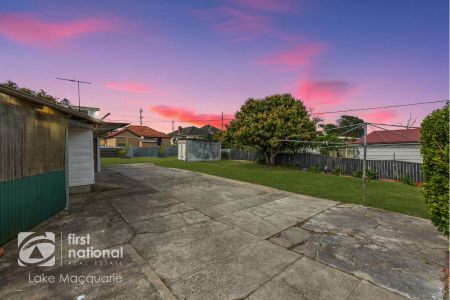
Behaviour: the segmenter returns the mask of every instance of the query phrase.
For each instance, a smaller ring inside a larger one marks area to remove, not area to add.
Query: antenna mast
[[[142,126],[143,114],[142,116],[143,110],[141,107],[139,113],[141,115],[139,116],[140,122],[140,126]]]
[[[92,83],[88,82],[72,79],[58,78],[55,78],[59,80],[69,81],[73,83],[77,83],[78,95],[78,108],[79,112],[81,110],[80,108],[81,104],[80,99],[80,83],[86,84],[90,84]]]

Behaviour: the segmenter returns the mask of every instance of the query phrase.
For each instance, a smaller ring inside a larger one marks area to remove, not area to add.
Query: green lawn
[[[362,200],[361,180],[357,178],[316,173],[283,167],[268,167],[251,162],[233,161],[228,160],[204,162],[186,162],[171,158],[153,158],[144,157],[131,159],[115,158],[102,158],[102,165],[137,163],[153,163],[160,166],[183,169],[267,186],[291,192],[329,199],[343,202],[361,204]],[[420,187],[410,186],[395,182],[372,181],[367,184],[367,205],[392,211],[420,217],[427,218],[427,213]]]

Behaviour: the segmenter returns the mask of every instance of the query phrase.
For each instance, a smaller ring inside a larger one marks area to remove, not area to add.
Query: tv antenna
[[[80,83],[85,84],[90,84],[92,83],[88,82],[72,79],[58,78],[56,79],[60,80],[69,81],[73,83],[77,83],[78,95],[78,108],[79,112],[81,110],[80,99]]]

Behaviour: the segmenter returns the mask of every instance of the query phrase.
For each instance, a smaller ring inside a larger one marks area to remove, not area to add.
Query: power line
[[[448,102],[448,100],[436,100],[438,101],[433,101],[413,103],[402,104],[386,106],[373,107],[365,108],[361,108],[345,110],[333,111],[323,112],[311,113],[316,115],[327,114],[360,111],[380,109],[391,108],[410,106],[423,105],[428,104]],[[173,122],[171,121],[188,123],[193,122],[203,122],[226,121],[230,121],[234,118],[218,118],[216,119],[202,119],[180,120],[149,120],[146,122]],[[376,125],[410,128],[419,128],[417,127],[409,127],[400,125],[386,124],[378,124]],[[111,121],[132,121],[132,119],[117,119]],[[336,130],[334,129],[323,130],[326,131]],[[350,126],[357,125],[354,124]],[[371,124],[375,124],[377,123],[373,123]]]
[[[372,107],[366,108],[354,109],[335,111],[324,112],[312,113],[313,114],[328,114],[337,113],[348,112],[359,111],[370,110],[379,109],[392,108],[410,106],[420,105],[436,103],[448,102],[448,100],[439,100],[435,101],[422,102],[414,103],[402,104],[386,106]]]

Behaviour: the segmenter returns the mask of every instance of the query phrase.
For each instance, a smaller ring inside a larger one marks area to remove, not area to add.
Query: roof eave
[[[52,108],[56,110],[71,116],[87,121],[92,124],[103,124],[104,122],[98,119],[91,117],[80,112],[75,111],[71,109],[66,108],[62,106],[42,99],[14,89],[5,86],[0,83],[0,92],[1,92],[35,103]]]

